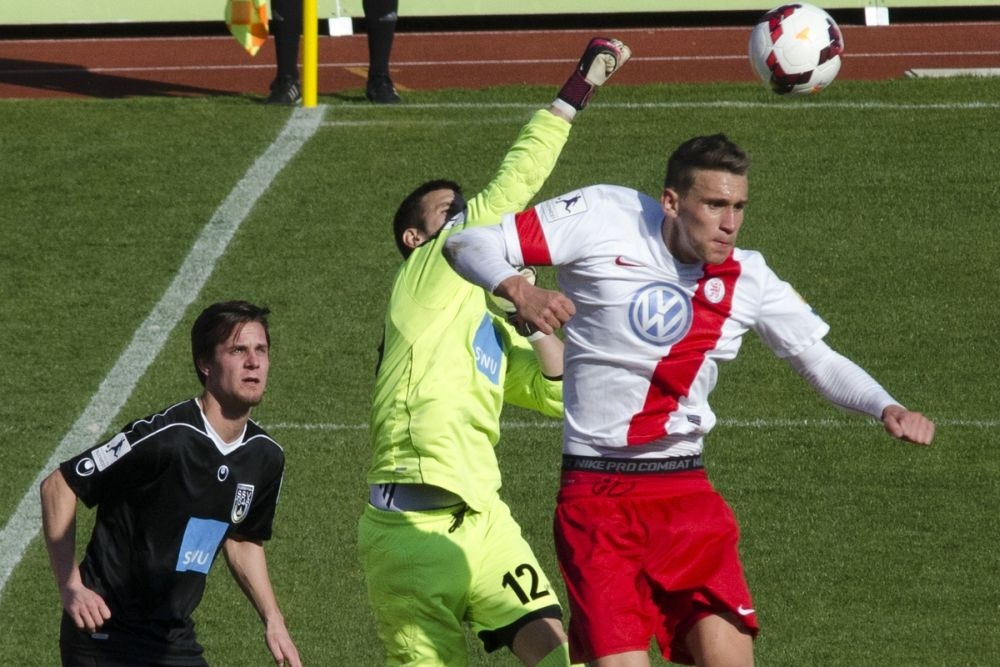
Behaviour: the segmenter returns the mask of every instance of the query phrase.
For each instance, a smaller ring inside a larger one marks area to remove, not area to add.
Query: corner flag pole
[[[317,8],[318,0],[303,0],[303,37],[302,64],[303,76],[302,80],[303,88],[303,107],[315,107],[317,103],[318,71],[318,12]]]

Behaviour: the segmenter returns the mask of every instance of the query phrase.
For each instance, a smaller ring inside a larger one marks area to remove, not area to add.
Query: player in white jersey
[[[751,330],[831,402],[845,409],[878,418],[892,436],[918,444],[930,444],[935,425],[922,414],[905,409],[865,371],[823,342],[829,326],[770,268],[759,253],[734,247],[747,204],[749,156],[723,134],[689,139],[672,154],[659,201],[628,188],[600,185],[576,190],[504,219],[501,225],[453,235],[444,252],[460,275],[513,302],[521,316],[546,333],[565,324],[565,416],[563,474],[555,521],[558,552],[571,603],[571,659],[597,665],[648,665],[648,641],[655,636],[667,660],[698,665],[752,665],[752,640],[759,628],[737,551],[738,527],[730,508],[710,484],[702,466],[703,439],[717,421],[707,399],[717,381],[717,363],[736,357],[743,335]],[[513,268],[522,265],[558,265],[559,292],[529,286]]]

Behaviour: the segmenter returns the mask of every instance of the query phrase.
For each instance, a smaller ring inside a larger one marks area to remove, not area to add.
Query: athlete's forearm
[[[265,553],[261,544],[251,540],[240,540],[229,538],[224,543],[224,553],[230,570],[234,578],[265,624],[275,615],[280,616],[280,612],[269,577]]]
[[[788,359],[793,368],[817,390],[822,396],[842,409],[868,415],[880,420],[886,407],[898,403],[872,376],[855,363],[832,349],[824,341],[820,341],[800,354]]]
[[[536,334],[538,337],[530,341],[538,362],[540,371],[547,379],[554,380],[562,378],[564,370],[563,360],[564,345],[561,339],[555,334],[544,335]]]
[[[79,569],[75,559],[75,547],[76,509],[77,497],[65,480],[60,470],[57,469],[44,480],[40,486],[43,532],[51,567],[61,593],[68,587],[81,584]]]
[[[468,202],[467,227],[482,226],[496,223],[503,214],[516,212],[525,208],[542,187],[554,168],[569,135],[571,125],[564,117],[560,117],[547,110],[538,110],[530,122],[523,127],[517,139],[505,156],[499,169],[487,187]]]

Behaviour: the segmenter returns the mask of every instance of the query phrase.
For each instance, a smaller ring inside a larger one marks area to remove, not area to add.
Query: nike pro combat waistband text
[[[592,472],[618,474],[659,474],[690,471],[703,468],[703,460],[701,455],[695,455],[654,459],[630,459],[568,455],[562,455],[562,470],[569,472]]]

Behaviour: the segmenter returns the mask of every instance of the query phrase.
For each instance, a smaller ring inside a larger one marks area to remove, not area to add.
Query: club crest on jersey
[[[123,433],[120,433],[103,445],[93,450],[91,455],[98,471],[102,471],[117,461],[131,450],[131,446]]]
[[[715,304],[719,303],[725,298],[726,292],[725,283],[718,277],[709,279],[704,285],[703,290],[705,298],[711,303]]]
[[[653,283],[636,292],[631,301],[629,312],[629,323],[631,328],[641,339],[656,345],[673,345],[682,339],[690,329],[693,317],[692,305],[689,296],[677,286],[667,283]]]
[[[542,219],[550,221],[582,213],[587,210],[587,204],[582,192],[583,191],[577,190],[546,201],[539,204]]]
[[[231,513],[231,521],[235,524],[239,523],[245,519],[248,513],[254,494],[254,485],[240,483],[237,486],[234,498],[234,501]]]

